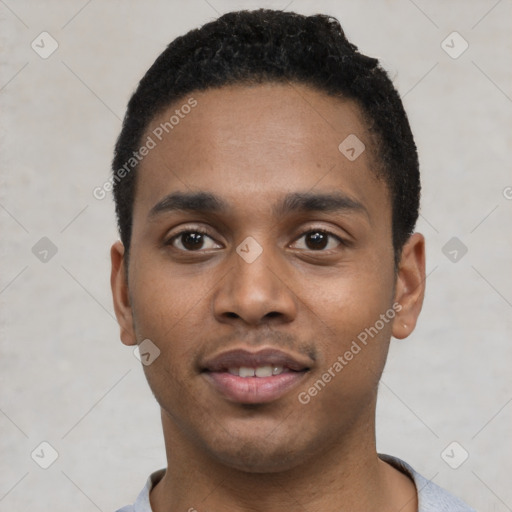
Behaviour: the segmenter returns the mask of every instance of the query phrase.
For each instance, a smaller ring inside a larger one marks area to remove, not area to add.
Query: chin
[[[211,443],[207,448],[212,458],[225,466],[247,473],[275,473],[290,470],[305,462],[308,450],[306,446],[301,446],[296,436],[290,436],[286,439],[279,435],[270,443],[268,435],[255,437],[255,433],[249,434],[251,438],[233,435]]]
[[[252,447],[252,449],[234,450],[229,450],[221,452],[217,451],[213,454],[217,461],[228,467],[242,472],[258,474],[274,473],[283,472],[292,469],[300,464],[299,457],[295,454],[286,453],[281,450],[272,453],[268,453],[268,449],[265,448],[265,453],[260,449]]]

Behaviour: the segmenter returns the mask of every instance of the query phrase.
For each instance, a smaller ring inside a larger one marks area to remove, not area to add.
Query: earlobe
[[[405,244],[402,250],[401,258],[397,275],[395,297],[395,301],[401,305],[401,309],[396,315],[393,324],[392,334],[395,338],[402,339],[410,335],[414,329],[423,304],[425,288],[425,241],[423,236],[419,233],[414,233]]]
[[[122,342],[126,345],[136,345],[136,339],[133,327],[133,318],[129,295],[127,279],[127,273],[125,267],[125,257],[124,259],[125,250],[121,241],[116,241],[111,248],[111,287],[115,312],[120,328],[120,337]]]

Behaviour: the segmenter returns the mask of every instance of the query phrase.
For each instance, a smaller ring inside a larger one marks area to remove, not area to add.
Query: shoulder
[[[462,501],[434,483],[421,475],[417,472],[408,464],[399,458],[388,455],[379,454],[379,458],[411,477],[415,484],[418,495],[418,512],[476,512]]]
[[[147,480],[145,485],[141,492],[140,492],[133,505],[128,505],[121,508],[115,512],[152,512],[150,501],[150,494],[151,490],[161,479],[165,473],[165,469],[161,469],[151,474]]]

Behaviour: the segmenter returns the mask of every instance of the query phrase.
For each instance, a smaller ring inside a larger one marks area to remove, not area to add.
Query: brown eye
[[[194,230],[190,230],[186,231],[182,231],[171,238],[167,244],[179,250],[191,252],[203,249],[211,249],[220,247],[211,237],[202,231]]]
[[[314,232],[311,232],[306,235],[306,246],[310,249],[315,250],[324,249],[327,245],[329,236],[325,233],[318,231]]]
[[[185,233],[181,235],[181,239],[183,247],[188,250],[196,250],[202,248],[204,241],[204,235],[201,233],[189,232],[191,233]]]
[[[310,230],[302,235],[296,242],[299,246],[296,248],[315,251],[321,251],[327,249],[334,249],[344,242],[338,237],[326,231],[320,230]]]

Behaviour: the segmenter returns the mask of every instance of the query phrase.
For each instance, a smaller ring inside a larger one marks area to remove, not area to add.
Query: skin
[[[121,241],[112,245],[112,291],[123,344],[134,345],[147,338],[160,348],[160,356],[144,369],[151,388],[160,405],[168,462],[167,472],[151,493],[152,508],[157,512],[185,510],[281,511],[285,507],[310,511],[417,511],[416,490],[409,478],[378,458],[375,441],[375,412],[378,382],[386,360],[391,335],[403,339],[413,331],[423,302],[425,274],[424,237],[414,233],[403,248],[398,272],[394,270],[390,198],[386,184],[374,173],[377,159],[358,107],[352,101],[337,99],[303,85],[266,84],[253,86],[229,86],[192,94],[199,104],[141,161],[138,176],[128,270]],[[238,346],[250,349],[276,347],[310,360],[312,365],[299,385],[272,403],[247,405],[231,402],[218,393],[198,370],[202,360]],[[350,347],[357,335],[376,322],[396,302],[402,309],[306,406],[298,401],[298,394],[309,389]],[[286,195],[295,193],[342,194],[363,207],[332,211],[272,211]],[[171,210],[150,215],[151,209],[170,193],[212,192],[228,204],[223,212]],[[350,134],[356,134],[367,148],[355,161],[349,161],[337,147]],[[253,237],[263,249],[256,261],[247,264],[235,250],[247,236]],[[177,233],[183,230],[205,230],[204,245],[192,250]],[[311,232],[319,229],[330,233],[324,248],[311,242]],[[168,118],[187,98],[157,117],[146,134]]]

